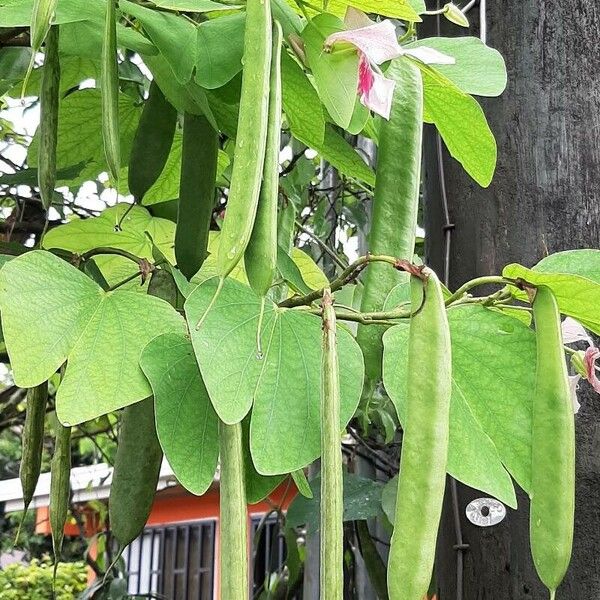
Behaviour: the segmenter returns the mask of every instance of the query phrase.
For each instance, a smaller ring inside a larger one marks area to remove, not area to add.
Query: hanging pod
[[[30,37],[30,43],[32,51],[30,60],[26,74],[23,82],[22,91],[22,96],[24,96],[27,86],[35,61],[36,54],[40,51],[45,39],[51,27],[51,23],[56,9],[57,0],[34,0],[31,14]]]
[[[556,300],[550,288],[541,285],[536,291],[533,303],[533,313],[535,325],[537,354],[535,387],[532,406],[532,468],[530,516],[530,539],[532,555],[537,573],[549,590],[552,599],[567,570],[571,556],[573,536],[575,495],[575,445],[574,416],[561,333],[560,315]]]
[[[61,553],[64,536],[64,529],[67,519],[70,501],[71,445],[71,427],[63,426],[55,416],[55,437],[54,452],[51,462],[51,472],[49,518],[51,527],[54,558],[54,581],[56,577],[56,570],[61,557]]]
[[[175,255],[178,268],[189,280],[200,269],[207,255],[208,240],[215,200],[215,189],[219,144],[218,133],[205,116],[185,113],[184,120],[179,199],[175,240]]]
[[[272,46],[272,28],[270,4],[267,0],[247,0],[246,5],[246,21],[244,41],[243,70],[238,123],[230,188],[217,257],[217,272],[222,278],[226,277],[238,263],[244,254],[253,228],[264,165],[269,105],[269,81]]]
[[[102,48],[100,84],[101,88],[102,124],[103,141],[105,156],[110,175],[115,187],[119,179],[120,165],[120,143],[118,109],[119,80],[117,50],[116,21],[117,0],[107,0],[103,43]]]
[[[43,206],[47,211],[52,203],[56,181],[56,167],[58,116],[60,95],[60,63],[58,51],[59,37],[59,26],[52,26],[46,38],[44,65],[42,71],[40,95],[40,116],[38,162],[38,185]]]
[[[321,461],[320,564],[320,600],[342,600],[344,588],[343,573],[343,483],[340,429],[340,394],[339,371],[336,336],[336,317],[330,290],[326,290],[323,297],[322,306],[323,332],[321,410]]]
[[[165,97],[156,81],[152,81],[149,90],[134,138],[129,160],[128,175],[128,187],[136,203],[141,203],[145,195],[159,177],[167,161],[173,141],[177,118],[177,111]]]
[[[393,60],[385,76],[396,81],[390,119],[381,121],[377,158],[376,180],[372,211],[371,227],[368,238],[369,253],[384,254],[411,261],[414,253],[419,197],[423,119],[423,88],[421,75],[418,68],[406,58]],[[390,291],[407,277],[382,263],[375,263],[370,265],[365,274],[361,308],[362,313],[382,310]],[[372,325],[358,325],[357,339],[365,358],[366,385],[372,387],[381,379],[383,348],[382,337],[385,327]]]
[[[143,530],[149,516],[159,477],[162,458],[162,451],[157,437],[155,425],[154,400],[150,397],[123,409],[109,500],[109,520],[112,534],[119,544],[119,555]]]
[[[270,86],[267,137],[263,175],[256,215],[250,239],[244,255],[244,260],[248,281],[257,294],[265,296],[272,284],[276,273],[277,263],[277,223],[279,180],[279,156],[281,144],[281,118],[282,104],[281,81],[281,64],[282,28],[276,20],[273,29],[273,47],[271,61]]]
[[[44,427],[48,395],[48,385],[46,381],[41,384],[27,390],[27,394],[25,420],[22,435],[22,450],[19,474],[23,492],[24,513],[16,535],[15,543],[17,542],[24,517],[33,497],[40,473],[43,449]]]
[[[404,424],[395,518],[388,567],[388,587],[390,600],[422,600],[429,587],[433,568],[437,536],[445,487],[449,432],[449,414],[451,391],[451,349],[449,329],[441,285],[435,273],[427,268],[422,268],[421,279],[411,276],[412,315],[409,332],[406,413]]]

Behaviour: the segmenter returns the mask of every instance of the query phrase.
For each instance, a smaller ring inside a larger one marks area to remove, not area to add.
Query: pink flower
[[[580,323],[568,316],[563,322],[561,326],[563,338],[563,343],[568,344],[581,341],[585,341],[589,347],[583,352],[577,352],[572,358],[572,363],[575,367],[577,372],[575,375],[569,376],[569,381],[574,409],[575,414],[578,412],[580,405],[577,399],[576,391],[582,376],[589,382],[597,393],[600,393],[600,380],[597,375],[596,370],[596,361],[600,356],[600,349],[594,346],[591,338],[587,332]]]
[[[359,10],[348,7],[345,18],[347,30],[336,32],[328,36],[324,43],[325,51],[331,52],[336,44],[347,43],[356,48],[359,56],[359,72],[357,92],[361,103],[369,109],[385,118],[389,119],[396,81],[384,76],[378,66],[400,56],[407,55],[427,64],[454,64],[454,59],[431,48],[423,47],[407,50],[399,45],[394,24],[389,20],[374,22]]]

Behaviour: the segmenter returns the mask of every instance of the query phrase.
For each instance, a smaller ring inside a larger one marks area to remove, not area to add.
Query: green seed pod
[[[371,228],[369,235],[369,252],[373,254],[385,254],[412,261],[414,250],[419,197],[423,116],[423,95],[421,75],[418,68],[407,60],[401,58],[392,62],[386,74],[397,82],[389,121],[382,121],[379,140],[375,192]],[[385,300],[392,288],[404,280],[404,274],[396,272],[383,263],[374,263],[366,270],[361,307],[362,312],[382,311]],[[371,387],[381,379],[383,348],[382,337],[385,327],[372,325],[359,325],[357,339],[365,358],[366,385]]]
[[[43,206],[47,211],[52,203],[56,179],[56,162],[58,117],[60,94],[60,63],[58,51],[59,35],[59,26],[50,27],[46,40],[45,60],[42,72],[40,96],[40,113],[38,163],[38,185]]]
[[[109,517],[112,534],[119,544],[121,551],[140,535],[148,519],[157,486],[162,458],[162,451],[157,437],[155,424],[154,401],[152,397],[126,407],[123,412],[109,500]]]
[[[175,254],[178,268],[189,279],[197,273],[206,258],[209,234],[215,200],[215,189],[219,143],[218,134],[205,116],[186,113],[184,119],[182,156],[178,213],[175,240]]]
[[[56,573],[56,564],[60,561],[62,545],[64,536],[64,528],[67,518],[69,508],[70,494],[71,448],[71,428],[64,426],[55,418],[55,439],[54,452],[51,463],[51,475],[49,515],[52,532],[53,547]]]
[[[336,318],[330,290],[326,290],[323,297],[323,333],[321,415],[321,478],[320,547],[320,600],[341,600],[343,596],[343,490],[342,459],[340,433],[340,390],[336,335]]]
[[[22,436],[22,453],[19,474],[23,491],[24,510],[26,511],[33,497],[40,473],[43,447],[44,426],[48,396],[48,383],[44,382],[38,386],[27,389],[27,398],[25,420]]]
[[[273,46],[271,63],[269,107],[266,149],[263,176],[256,216],[250,239],[245,252],[245,268],[250,285],[260,296],[265,296],[273,282],[277,267],[277,217],[279,182],[279,156],[281,145],[281,116],[282,106],[281,83],[281,60],[282,28],[276,21],[273,30]]]
[[[573,537],[575,494],[575,445],[574,416],[562,341],[560,315],[555,297],[549,287],[542,286],[537,289],[533,303],[537,350],[536,383],[533,397],[532,428],[532,470],[530,516],[530,538],[532,554],[536,570],[543,583],[549,588],[552,599],[570,564]]]
[[[396,506],[396,512],[388,565],[388,588],[390,600],[421,600],[429,588],[435,555],[436,542],[445,488],[449,430],[449,415],[451,391],[451,350],[449,329],[441,285],[433,272],[425,267],[421,274],[427,279],[424,283],[415,277],[411,277],[412,306],[415,313],[411,319],[408,346],[408,374],[406,408]]]
[[[173,141],[177,118],[177,111],[165,97],[157,83],[153,80],[150,85],[148,97],[145,102],[134,139],[129,161],[128,174],[128,187],[136,203],[141,203],[144,196],[156,181],[160,175],[167,161]]]
[[[24,95],[35,61],[35,55],[39,52],[50,29],[58,0],[34,0],[32,10],[30,30],[30,44],[32,49],[32,53],[22,88],[22,95]]]
[[[246,4],[246,21],[243,62],[244,64],[236,142],[230,189],[217,257],[217,272],[222,277],[226,277],[242,258],[251,234],[256,212],[264,163],[268,117],[269,91],[269,80],[272,45],[272,29],[270,3],[265,0],[248,0]]]
[[[115,185],[119,178],[120,166],[120,143],[118,109],[119,80],[118,69],[116,23],[116,0],[107,0],[103,44],[102,49],[100,82],[102,101],[102,126],[104,150],[109,173]]]
[[[245,488],[242,427],[241,423],[229,425],[219,421],[220,466],[220,586],[221,600],[248,600],[250,587],[248,564],[247,517]]]

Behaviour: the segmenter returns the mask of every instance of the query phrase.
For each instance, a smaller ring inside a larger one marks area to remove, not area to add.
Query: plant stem
[[[513,285],[518,287],[515,282],[501,276],[482,276],[484,277],[479,277],[465,283],[448,298],[445,301],[446,306],[450,305],[463,297],[463,295],[472,289],[481,285],[494,284]]]
[[[118,255],[128,259],[134,262],[139,264],[141,258],[136,256],[131,253],[124,250],[115,248],[107,247],[96,247],[80,255],[80,259],[83,261],[87,261],[94,256],[99,255]]]
[[[309,305],[323,297],[326,289],[330,289],[330,292],[335,292],[356,278],[360,273],[369,263],[376,262],[384,262],[396,268],[402,268],[397,258],[385,255],[368,255],[360,257],[348,266],[340,275],[340,276],[332,281],[327,288],[322,288],[304,296],[296,296],[279,303],[279,306],[288,308],[306,305]]]
[[[247,516],[243,461],[242,432],[241,424],[228,425],[219,421],[220,466],[220,580],[221,600],[249,600],[249,581],[247,535]]]
[[[325,289],[323,296],[323,348],[321,410],[321,504],[320,527],[320,600],[341,600],[343,596],[343,494],[342,457],[340,437],[340,395],[337,348],[336,343],[336,318],[330,290]]]

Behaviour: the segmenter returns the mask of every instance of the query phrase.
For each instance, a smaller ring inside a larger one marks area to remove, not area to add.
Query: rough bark
[[[481,189],[466,176],[458,164],[445,153],[444,160],[451,219],[455,226],[452,237],[449,284],[454,287],[472,277],[498,273],[506,263],[519,262],[530,267],[549,252],[587,247],[600,248],[600,60],[597,37],[600,26],[600,4],[584,0],[524,2],[520,0],[487,3],[488,42],[505,56],[509,77],[508,89],[501,98],[482,101],[498,143],[499,157],[496,176],[488,190]],[[485,530],[470,525],[464,516],[464,506],[479,493],[461,486],[459,491],[460,509],[465,540],[471,546],[465,555],[464,600],[547,599],[547,594],[537,580],[530,557],[528,535],[528,504],[522,493],[518,511],[510,511],[502,525]],[[576,419],[577,437],[577,489],[575,541],[572,564],[556,598],[584,599],[600,597],[600,499],[600,402],[586,384],[582,384],[582,408]],[[428,262],[441,273],[443,269],[442,221],[434,138],[430,130],[426,143],[425,200]],[[455,540],[451,509],[447,504],[439,544],[439,564],[440,600],[456,598],[456,551],[452,549]]]

